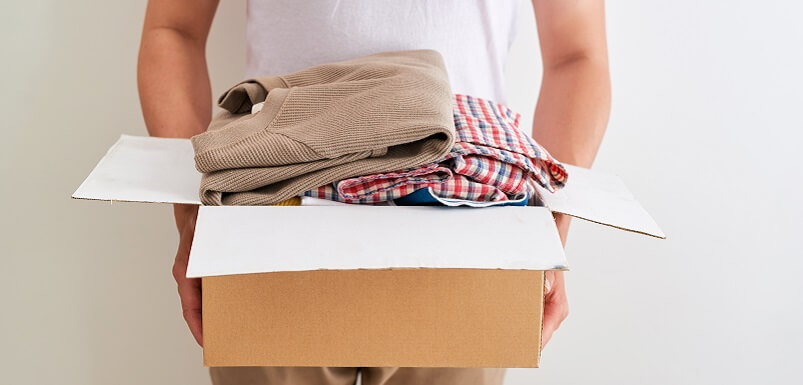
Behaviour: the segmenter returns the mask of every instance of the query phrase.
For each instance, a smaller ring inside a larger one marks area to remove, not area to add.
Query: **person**
[[[318,64],[348,59],[379,52],[409,49],[436,49],[443,55],[454,91],[504,103],[503,77],[505,60],[516,29],[519,0],[441,0],[437,1],[361,0],[346,2],[331,0],[301,1],[249,0],[247,23],[248,52],[246,77],[287,73]],[[532,0],[543,65],[542,83],[534,114],[532,136],[560,161],[590,168],[603,136],[610,111],[610,86],[603,0]],[[207,38],[219,0],[149,0],[141,40],[138,68],[138,84],[142,109],[148,132],[154,136],[187,138],[205,131],[212,115],[212,97],[205,52]],[[353,384],[359,371],[364,384],[436,383],[441,384],[483,384],[502,383],[504,369],[358,368],[252,368],[210,368],[214,384],[300,384],[304,383]],[[174,205],[174,215],[180,238],[173,268],[184,318],[198,344],[203,345],[200,280],[185,277],[198,206]],[[569,312],[563,272],[548,272],[543,325],[543,345],[547,343]],[[561,238],[565,244],[569,223],[568,217],[557,215],[555,219]]]

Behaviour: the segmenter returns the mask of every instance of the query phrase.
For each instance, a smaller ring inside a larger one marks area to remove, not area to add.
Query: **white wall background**
[[[800,23],[802,3],[787,1],[611,1],[608,5],[609,40],[614,92],[611,124],[595,167],[618,173],[670,236],[662,241],[576,221],[567,247],[573,270],[567,275],[572,314],[544,352],[541,369],[509,371],[508,384],[616,384],[803,383],[803,303],[802,180],[799,149],[803,142],[803,27]],[[70,194],[119,133],[144,135],[135,84],[135,66],[144,2],[52,1],[0,2],[0,128],[0,368],[3,384],[208,384],[200,353],[183,325],[170,272],[176,239],[169,206],[70,201]],[[215,95],[240,78],[244,64],[244,4],[230,0],[221,4],[207,49]],[[523,12],[521,33],[509,62],[508,89],[512,106],[530,116],[539,85],[539,60],[531,15]]]

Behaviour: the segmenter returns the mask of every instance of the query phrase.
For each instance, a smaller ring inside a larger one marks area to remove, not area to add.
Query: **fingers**
[[[190,330],[193,336],[199,345],[203,347],[202,319],[201,279],[189,279],[185,277],[181,279],[177,279],[177,287],[179,295],[181,301],[182,315]]]
[[[203,340],[202,319],[200,310],[189,312],[184,311],[184,318],[192,334],[195,339],[197,344],[201,347],[203,347]]]
[[[563,279],[563,272],[559,271],[547,271],[545,274],[545,293],[541,347],[544,348],[558,328],[568,315],[568,302],[565,291],[565,287]]]
[[[558,303],[550,302],[545,302],[544,311],[544,315],[542,331],[542,340],[541,344],[542,350],[547,344],[555,332],[568,314],[568,307]]]
[[[191,224],[181,229],[179,246],[173,266],[172,273],[177,284],[177,288],[181,303],[182,313],[184,319],[197,343],[203,347],[202,318],[202,295],[201,280],[196,278],[192,279],[186,277],[190,247],[192,240],[194,222],[189,222]]]
[[[187,279],[186,283],[179,283],[178,287],[179,295],[181,299],[182,313],[184,319],[197,343],[203,347],[203,341],[201,303],[201,292],[200,279]]]

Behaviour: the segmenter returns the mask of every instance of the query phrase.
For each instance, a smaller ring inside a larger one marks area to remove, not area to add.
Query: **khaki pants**
[[[465,385],[501,385],[506,369],[489,368],[346,368],[314,367],[211,367],[210,372],[213,385],[282,385],[286,384],[301,385],[309,384],[318,385],[354,385],[360,372],[362,377],[361,381],[362,385],[408,385],[425,384],[448,385],[456,384]]]

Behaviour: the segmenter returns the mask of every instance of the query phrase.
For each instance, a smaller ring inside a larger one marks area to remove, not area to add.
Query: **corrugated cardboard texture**
[[[384,269],[380,270],[326,270],[203,277],[204,362],[209,366],[349,366],[464,367],[538,367],[543,304],[543,271],[521,270],[446,269]]]

